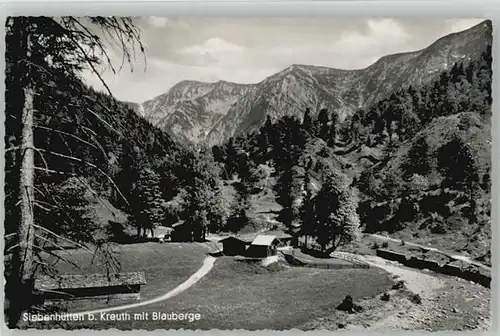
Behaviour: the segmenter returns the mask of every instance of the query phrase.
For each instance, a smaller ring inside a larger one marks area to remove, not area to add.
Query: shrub
[[[405,288],[405,282],[402,280],[399,281],[392,286],[392,289],[397,290],[397,289],[401,289]]]
[[[446,229],[443,217],[435,212],[430,214],[431,216],[429,226],[431,234],[432,233],[438,234],[442,234],[446,233]]]
[[[397,221],[404,222],[410,222],[417,218],[418,213],[417,204],[413,203],[410,199],[405,198],[401,202],[398,207],[395,214],[395,218]]]
[[[379,244],[376,242],[374,242],[372,246],[372,250],[373,248],[375,250],[380,248]]]
[[[361,312],[363,309],[362,307],[354,303],[351,295],[347,295],[343,301],[336,309],[339,310],[344,311],[350,314],[357,313]]]
[[[439,224],[437,224],[430,228],[430,232],[434,234],[445,234],[447,231],[443,224],[441,223]]]
[[[412,295],[410,299],[413,303],[417,304],[421,304],[422,300],[419,294],[416,294]]]
[[[389,247],[389,243],[386,241],[384,241],[381,246],[383,247],[381,248],[388,248]]]

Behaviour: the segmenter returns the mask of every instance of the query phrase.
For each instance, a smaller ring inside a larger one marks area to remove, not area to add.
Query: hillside
[[[356,200],[362,228],[367,233],[386,232],[408,240],[429,243],[451,250],[470,253],[474,257],[486,256],[490,248],[491,234],[490,216],[491,208],[491,71],[491,47],[487,46],[484,52],[437,75],[436,79],[417,89],[410,87],[396,91],[343,121],[338,120],[336,114],[323,109],[314,117],[305,109],[303,120],[298,116],[284,116],[273,122],[269,115],[264,125],[256,132],[231,138],[226,144],[213,146],[214,158],[223,165],[228,177],[236,175],[249,185],[249,191],[263,180],[259,166],[264,165],[273,168],[272,183],[267,183],[264,188],[274,190],[275,202],[282,207],[277,218],[288,233],[300,235],[315,222],[307,223],[301,216],[303,198],[308,188],[313,199],[323,188],[325,176],[334,171],[340,172],[351,185],[351,192]]]
[[[301,117],[308,106],[316,114],[322,107],[336,112],[341,120],[353,115],[357,110],[366,108],[397,90],[410,86],[419,87],[433,80],[444,70],[451,69],[455,64],[466,62],[479,56],[492,41],[491,21],[485,21],[465,31],[444,36],[423,50],[385,56],[367,68],[355,70],[344,70],[308,65],[293,65],[276,74],[271,76],[256,84],[246,85],[222,82],[206,83],[184,81],[176,85],[166,93],[139,105],[137,111],[148,120],[173,135],[182,142],[205,142],[211,145],[222,143],[231,137],[258,130],[269,115],[273,121],[285,115]]]
[[[452,251],[468,252],[475,257],[480,257],[490,251],[491,229],[491,185],[489,181],[491,166],[491,123],[487,120],[481,120],[476,113],[466,112],[438,118],[408,141],[395,150],[389,160],[366,171],[356,185],[363,191],[363,197],[358,209],[367,232],[387,232],[407,240],[425,242]],[[470,162],[466,155],[471,155]]]

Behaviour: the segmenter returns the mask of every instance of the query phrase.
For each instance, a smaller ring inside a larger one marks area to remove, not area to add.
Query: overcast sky
[[[388,18],[250,18],[180,18],[146,17],[135,20],[142,33],[142,40],[146,47],[146,68],[142,57],[138,57],[133,72],[125,66],[117,76],[108,71],[103,76],[114,95],[120,100],[142,102],[164,93],[181,80],[217,81],[222,80],[243,83],[255,83],[293,64],[310,64],[345,69],[365,68],[384,55],[400,52],[417,50],[426,47],[437,39],[448,34],[466,29],[482,21],[482,19],[426,19],[406,18],[402,19]],[[86,81],[97,88],[102,88],[97,77],[85,74]],[[114,53],[113,58],[119,67],[122,56]]]

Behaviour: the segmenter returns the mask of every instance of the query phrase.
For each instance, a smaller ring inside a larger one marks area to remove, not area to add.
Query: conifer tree
[[[300,210],[301,228],[301,234],[305,240],[305,245],[307,249],[308,243],[308,238],[315,235],[316,229],[316,220],[315,209],[314,207],[315,203],[311,186],[311,182],[310,177],[307,172],[304,179],[304,188],[305,190]]]
[[[251,225],[253,222],[253,217],[255,210],[249,193],[247,193],[245,189],[239,190],[237,196],[230,209],[226,227],[229,231],[233,232],[237,232],[247,226]]]
[[[143,237],[147,234],[146,231],[147,229],[153,238],[154,236],[154,229],[162,224],[164,218],[165,204],[160,187],[160,176],[150,168],[145,168],[140,173],[139,178],[133,191],[135,198],[132,203],[133,215],[138,234],[139,236],[141,229]]]
[[[238,161],[237,159],[238,153],[233,138],[230,138],[226,146],[226,163],[225,165],[227,174],[228,174],[227,178],[232,178],[232,177],[236,172],[237,174],[237,165]]]
[[[360,224],[358,215],[356,211],[356,202],[345,178],[340,173],[333,171],[329,171],[325,174],[322,186],[315,199],[315,205],[317,220],[317,228],[315,234],[318,243],[322,248],[322,250],[328,254],[335,250],[341,245],[359,239],[359,228]]]
[[[302,124],[303,129],[307,131],[307,132],[311,132],[312,130],[312,118],[310,114],[310,108],[306,108]]]
[[[327,139],[327,143],[329,147],[335,148],[335,145],[337,137],[337,128],[338,118],[336,112],[332,113],[332,118],[330,122],[329,129],[329,133]]]
[[[328,124],[330,120],[329,119],[328,109],[324,108],[319,111],[319,113],[317,119],[317,128],[318,132],[317,136],[322,139],[326,141],[328,140],[329,130]]]

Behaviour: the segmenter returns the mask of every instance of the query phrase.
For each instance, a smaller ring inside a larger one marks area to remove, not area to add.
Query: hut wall
[[[246,246],[244,242],[233,241],[229,241],[227,242],[223,242],[223,253],[226,255],[244,255],[246,250]]]
[[[250,257],[254,257],[263,258],[267,257],[268,250],[268,246],[252,245],[250,245],[250,246],[246,252],[246,256]]]
[[[120,286],[100,287],[78,288],[57,289],[52,292],[44,292],[45,299],[50,300],[56,300],[81,299],[92,297],[107,296],[111,295],[114,296],[119,296],[123,294],[134,294],[139,295],[140,289],[140,285],[124,285]]]

